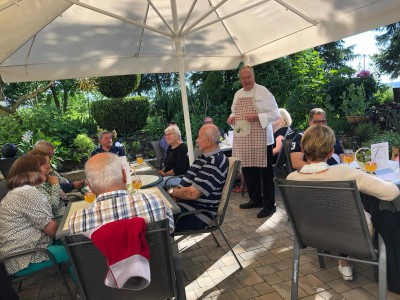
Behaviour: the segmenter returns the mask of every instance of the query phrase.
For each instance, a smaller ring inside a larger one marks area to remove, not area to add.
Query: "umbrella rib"
[[[184,35],[188,35],[194,32],[195,32],[219,22],[248,10],[265,3],[272,1],[270,0],[263,0],[261,1],[246,7],[227,15],[223,17],[219,17],[215,20],[201,26],[194,28],[194,27],[206,17],[210,14],[206,15],[193,24],[184,31]],[[210,13],[214,11],[219,7],[219,6],[213,9]]]
[[[182,24],[181,28],[179,30],[178,35],[180,35],[181,37],[183,29],[188,21],[189,18],[192,13],[195,6],[197,2],[197,0],[194,0],[192,3],[192,4],[187,14],[186,13],[186,17],[183,23]]]
[[[288,4],[281,0],[273,0],[280,4],[287,9],[291,11],[300,17],[304,19],[315,26],[319,25],[318,24],[318,22],[310,18],[292,6]]]
[[[151,0],[147,0],[147,1],[152,7],[159,17],[168,28],[171,32],[172,34],[174,31],[172,29],[166,21],[159,11],[152,2]],[[172,35],[169,36],[172,37]]]
[[[64,0],[66,1],[77,5],[88,9],[99,13],[122,21],[128,23],[147,29],[151,31],[156,32],[161,34],[172,38],[174,36],[173,35],[167,32],[165,32],[154,27],[149,26],[131,19],[103,10],[90,5],[85,4],[81,2],[73,0]]]

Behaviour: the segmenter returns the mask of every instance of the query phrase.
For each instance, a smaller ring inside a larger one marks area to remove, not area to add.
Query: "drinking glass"
[[[366,155],[366,157],[365,170],[369,173],[374,173],[377,169],[377,163],[372,159],[371,155]]]
[[[344,159],[343,157],[344,162],[348,164],[349,165],[353,162],[355,158],[354,151],[351,149],[345,149],[344,152]]]
[[[136,175],[136,176],[133,177],[132,184],[132,188],[137,190],[141,188],[142,187],[142,183],[140,177]]]
[[[144,160],[142,154],[137,154],[136,157],[137,162],[139,165],[143,164]]]
[[[90,192],[86,192],[84,195],[84,200],[89,203],[91,203],[96,199],[96,195],[94,193]]]

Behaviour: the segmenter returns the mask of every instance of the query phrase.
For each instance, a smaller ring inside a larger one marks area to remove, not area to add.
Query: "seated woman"
[[[163,186],[165,186],[165,183],[168,179],[167,186],[176,186],[180,183],[180,178],[170,178],[171,176],[175,176],[184,175],[189,168],[189,164],[188,151],[187,145],[181,141],[181,132],[177,126],[170,126],[165,129],[165,134],[168,145],[166,158],[164,162],[164,168],[157,173],[163,177]]]
[[[34,248],[46,248],[53,254],[58,262],[68,262],[68,256],[62,244],[52,243],[58,227],[57,223],[53,220],[52,215],[51,206],[45,195],[35,188],[47,179],[39,170],[47,163],[43,156],[30,155],[32,156],[24,155],[16,160],[9,173],[7,184],[9,191],[1,202],[0,217],[0,261],[6,255]],[[4,262],[7,272],[19,276],[27,274],[49,264],[48,257],[41,252],[37,252],[5,260]]]
[[[65,204],[68,200],[65,194],[62,190],[59,184],[60,180],[57,176],[52,174],[53,170],[50,163],[51,157],[50,153],[45,151],[39,150],[32,150],[27,153],[28,156],[33,155],[38,155],[44,157],[46,163],[41,167],[40,171],[46,178],[45,182],[35,187],[46,196],[51,205],[52,210],[53,218],[58,218],[64,214]]]
[[[274,137],[273,160],[273,164],[275,164],[277,159],[278,155],[282,148],[282,141],[285,137],[288,131],[290,131],[290,127],[292,123],[292,119],[289,113],[286,109],[282,108],[279,108],[280,113],[281,117],[275,122],[273,123]]]
[[[327,164],[327,160],[333,155],[336,138],[332,129],[324,125],[313,125],[306,130],[301,140],[301,147],[308,162],[299,170],[288,175],[287,180],[312,181],[330,181],[355,180],[358,188],[360,192],[373,196],[381,200],[390,201],[394,200],[399,194],[399,189],[395,184],[381,180],[377,177],[344,164],[335,165],[331,166]],[[338,269],[344,280],[353,280],[352,266],[348,260],[340,259]],[[371,227],[370,215],[365,212],[368,225]]]

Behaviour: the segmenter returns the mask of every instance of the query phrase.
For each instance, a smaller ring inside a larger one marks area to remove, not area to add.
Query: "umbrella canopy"
[[[191,136],[184,73],[188,71],[202,71],[232,69],[237,67],[241,61],[248,65],[255,65],[309,48],[399,21],[400,1],[396,0],[200,0],[117,0],[0,0],[0,74],[6,82],[92,77],[129,74],[179,72],[189,150],[192,154]]]

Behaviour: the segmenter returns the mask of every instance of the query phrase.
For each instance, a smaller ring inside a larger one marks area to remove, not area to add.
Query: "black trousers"
[[[265,208],[270,209],[275,208],[275,202],[274,181],[273,183],[274,174],[272,164],[273,155],[272,154],[273,145],[269,145],[271,146],[267,146],[267,167],[262,168],[260,167],[243,167],[242,170],[250,199],[257,203],[263,202]]]

